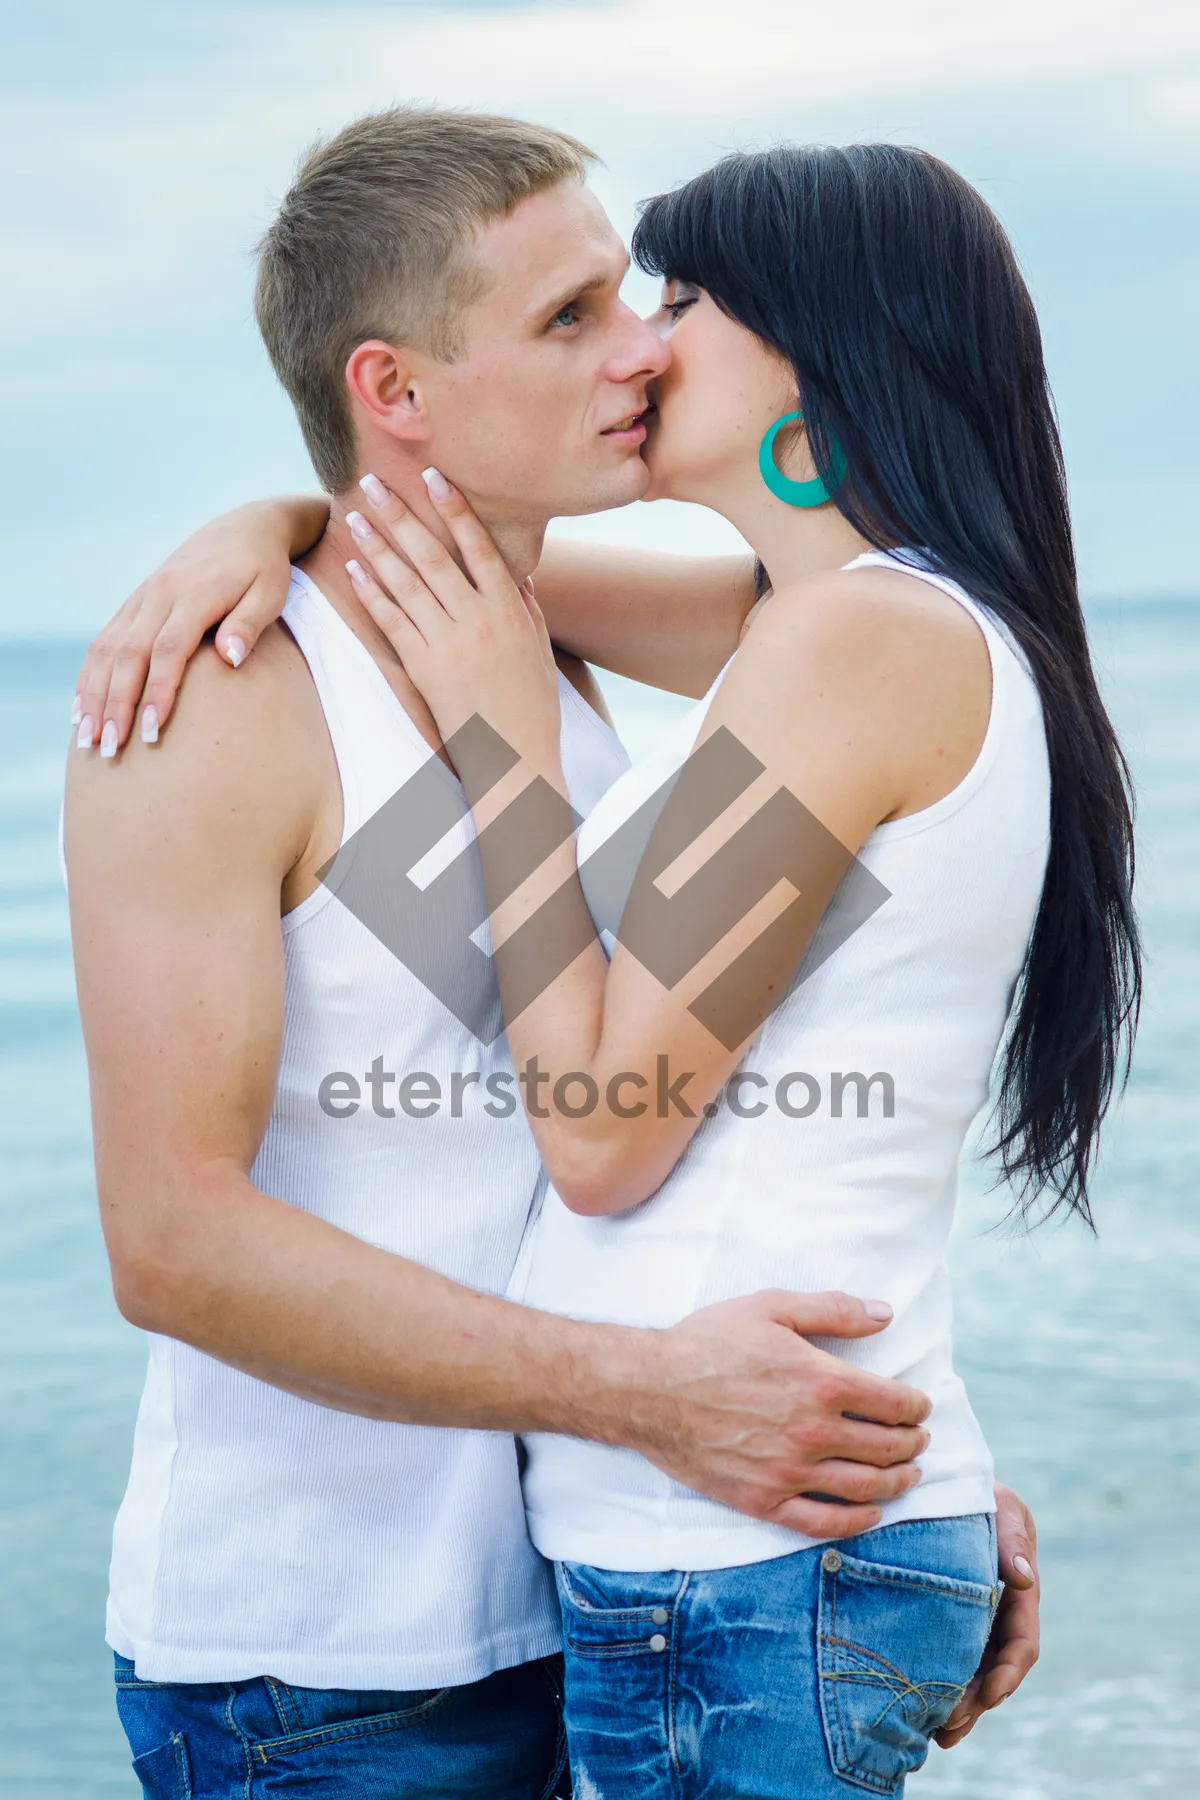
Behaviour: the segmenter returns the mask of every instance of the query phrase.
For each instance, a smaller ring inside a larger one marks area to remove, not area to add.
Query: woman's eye
[[[662,309],[673,321],[677,321],[687,309],[696,304],[699,295],[695,288],[683,283],[679,283],[674,285],[674,292],[671,298],[662,300]]]

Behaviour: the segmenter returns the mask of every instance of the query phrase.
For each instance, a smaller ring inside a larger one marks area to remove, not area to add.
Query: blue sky
[[[0,583],[0,634],[97,626],[140,575],[201,519],[249,495],[312,483],[297,432],[256,339],[251,311],[252,248],[305,144],[369,107],[412,98],[516,112],[576,131],[606,159],[596,186],[626,232],[638,199],[691,173],[728,148],[780,139],[894,138],[927,145],[974,179],[1008,224],[1040,307],[1070,465],[1085,590],[1097,596],[1199,591],[1194,527],[1200,483],[1200,6],[1185,0],[1007,0],[1004,9],[958,0],[865,0],[840,11],[801,0],[579,0],[574,4],[327,4],[325,0],[266,0],[230,6],[46,0],[0,28],[0,129],[5,280],[0,287],[0,370],[6,553]],[[693,509],[658,505],[586,522],[588,534],[691,547],[728,543],[728,528]]]

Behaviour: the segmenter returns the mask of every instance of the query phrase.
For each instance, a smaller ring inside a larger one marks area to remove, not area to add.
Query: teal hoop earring
[[[819,476],[804,482],[794,480],[784,475],[775,462],[774,453],[775,440],[782,429],[791,423],[802,421],[803,412],[795,412],[778,418],[762,438],[759,454],[759,466],[763,481],[772,494],[790,506],[808,509],[823,505],[831,499],[831,491]],[[845,457],[836,441],[831,441],[831,459],[835,490],[841,485],[846,473]]]

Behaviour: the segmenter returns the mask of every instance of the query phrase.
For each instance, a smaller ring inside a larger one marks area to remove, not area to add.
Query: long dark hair
[[[832,486],[837,445],[847,463],[834,503],[860,534],[875,546],[918,548],[936,570],[953,579],[1007,628],[1027,657],[1043,706],[1052,788],[1049,856],[1042,895],[1005,1042],[991,1147],[1025,1210],[1044,1195],[1049,1213],[1064,1204],[1092,1224],[1088,1185],[1100,1126],[1116,1085],[1127,1077],[1141,993],[1140,947],[1132,899],[1134,859],[1131,776],[1097,688],[1080,604],[1062,454],[1034,307],[1001,224],[969,182],[931,155],[897,145],[791,146],[728,157],[682,187],[643,204],[633,254],[643,270],[701,285],[724,311],[774,349],[792,367],[816,468]]]

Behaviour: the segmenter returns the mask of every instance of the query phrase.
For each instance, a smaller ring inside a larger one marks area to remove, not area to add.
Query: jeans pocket
[[[645,1655],[656,1659],[669,1649],[677,1607],[687,1577],[677,1574],[644,1576],[607,1572],[581,1565],[556,1564],[556,1576],[562,1612],[564,1640],[568,1651],[579,1657],[614,1658]]]
[[[456,1692],[451,1688],[405,1691],[316,1690],[293,1686],[268,1676],[263,1681],[283,1730],[256,1738],[251,1749],[258,1763],[355,1738],[367,1737],[422,1725]]]
[[[950,1716],[983,1656],[998,1598],[997,1586],[955,1576],[875,1563],[830,1548],[822,1555],[817,1626],[817,1670],[824,1735],[833,1771],[847,1783],[875,1794],[896,1795],[906,1776],[922,1766],[928,1753],[928,1739]]]
[[[133,1769],[141,1784],[145,1800],[191,1800],[192,1790],[189,1764],[185,1740],[181,1733],[173,1733],[168,1741],[154,1750],[136,1758],[133,1763]]]

